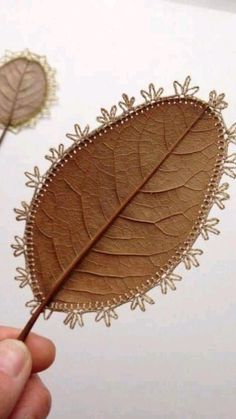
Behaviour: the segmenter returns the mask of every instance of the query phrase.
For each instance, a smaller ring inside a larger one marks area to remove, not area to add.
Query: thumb
[[[32,361],[30,353],[24,343],[17,340],[7,339],[0,342],[0,418],[4,419],[8,418],[19,398],[31,373]]]

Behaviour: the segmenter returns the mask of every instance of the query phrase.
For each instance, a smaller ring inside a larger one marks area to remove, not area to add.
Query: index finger
[[[32,358],[32,371],[33,373],[42,371],[46,369],[54,362],[55,356],[56,351],[55,346],[52,341],[44,337],[38,335],[34,333],[30,333],[27,339],[26,344],[31,354]],[[10,338],[16,339],[20,333],[20,329],[9,327],[4,326],[0,326],[0,341],[5,339]]]

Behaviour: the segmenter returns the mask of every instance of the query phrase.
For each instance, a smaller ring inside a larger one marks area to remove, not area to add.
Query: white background
[[[22,199],[30,200],[32,191],[25,188],[24,170],[31,170],[36,163],[44,171],[48,165],[43,158],[49,147],[62,141],[70,145],[64,133],[73,131],[74,122],[94,124],[101,105],[108,108],[119,100],[123,92],[133,95],[140,101],[139,89],[147,87],[150,80],[163,87],[169,95],[173,92],[172,81],[176,79],[182,81],[189,72],[194,82],[201,86],[200,96],[207,99],[208,91],[215,88],[226,93],[230,106],[224,113],[227,124],[231,125],[236,119],[236,9],[234,1],[198,1],[199,8],[194,6],[197,1],[119,0],[59,0],[0,0],[1,12],[0,39],[0,55],[7,49],[14,51],[30,48],[33,52],[47,56],[49,61],[58,71],[57,78],[60,85],[58,105],[52,109],[51,119],[40,121],[35,130],[24,130],[18,135],[9,134],[0,150],[0,323],[21,327],[28,318],[28,310],[24,308],[25,301],[32,298],[29,290],[20,291],[13,279],[15,267],[23,264],[23,260],[14,260],[9,246],[14,234],[22,234],[23,226],[16,222],[12,210]],[[146,418],[169,419],[233,419],[236,415],[236,364],[235,360],[236,328],[235,318],[236,286],[235,248],[236,244],[236,186],[231,182],[231,198],[225,211],[214,210],[212,214],[220,217],[221,237],[212,237],[209,242],[198,241],[197,245],[204,250],[200,268],[185,273],[181,267],[176,271],[185,275],[177,290],[163,297],[157,289],[150,293],[157,303],[149,307],[146,313],[130,311],[127,304],[118,310],[119,318],[110,329],[99,323],[94,323],[93,316],[87,316],[85,328],[72,331],[62,324],[63,314],[54,315],[48,322],[40,320],[35,327],[36,331],[52,338],[58,347],[56,364],[43,376],[53,395],[53,408],[49,418],[94,419],[142,419]]]

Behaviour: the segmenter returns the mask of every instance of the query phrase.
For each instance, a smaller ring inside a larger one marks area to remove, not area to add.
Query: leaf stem
[[[0,139],[0,147],[2,143],[4,139],[4,136],[5,138],[7,131],[8,133],[9,124],[7,124],[4,128],[1,134]]]

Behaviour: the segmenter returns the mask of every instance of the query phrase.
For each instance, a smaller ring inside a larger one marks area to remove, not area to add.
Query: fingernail
[[[0,342],[0,370],[6,374],[12,377],[17,377],[23,369],[28,358],[28,352],[26,346],[22,342],[15,340],[9,339]]]

